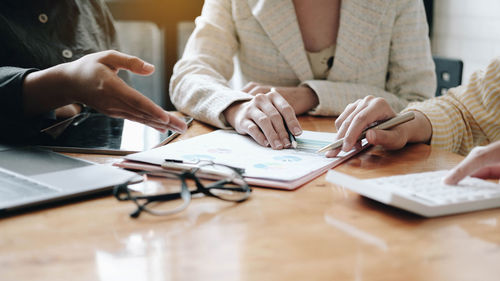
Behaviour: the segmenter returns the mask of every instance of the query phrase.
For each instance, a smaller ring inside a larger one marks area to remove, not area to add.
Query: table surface
[[[0,218],[0,280],[251,280],[500,280],[500,209],[496,209],[430,219],[426,219],[370,200],[326,182],[324,175],[294,191],[284,191],[255,188],[250,200],[240,204],[229,203],[212,198],[195,198],[184,212],[169,217],[156,217],[144,213],[139,219],[132,219],[127,215],[134,209],[130,202],[119,202],[110,195],[101,196],[33,211]],[[355,176],[364,178],[451,168],[463,158],[419,143],[393,153],[373,148],[341,165],[336,170]],[[333,119],[306,116],[299,118],[304,130],[334,131]],[[118,160],[117,156],[69,154],[100,163],[110,164]],[[196,122],[180,140],[211,131],[211,127]]]

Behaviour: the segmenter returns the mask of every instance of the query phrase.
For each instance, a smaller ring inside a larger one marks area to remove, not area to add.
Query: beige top
[[[170,98],[178,110],[217,127],[228,127],[223,114],[224,110],[236,101],[250,100],[252,96],[239,90],[242,86],[251,81],[266,85],[295,87],[301,85],[308,85],[318,95],[319,105],[309,114],[331,116],[339,116],[347,105],[369,94],[385,98],[397,112],[404,109],[410,101],[420,101],[434,96],[436,86],[435,71],[431,54],[423,2],[415,0],[381,0],[375,1],[353,0],[343,0],[335,53],[335,62],[325,79],[314,79],[299,27],[293,1],[287,0],[205,0],[201,16],[196,19],[196,27],[187,44],[182,59],[175,65],[170,85]],[[242,84],[232,88],[230,80],[234,73],[233,56],[236,56]]]
[[[308,59],[314,76],[314,79],[319,80],[324,80],[326,79],[331,68],[333,64],[336,46],[337,45],[333,44],[332,45],[317,52],[310,52],[306,50]]]

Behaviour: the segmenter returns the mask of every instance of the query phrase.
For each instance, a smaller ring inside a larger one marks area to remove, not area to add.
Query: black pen
[[[291,132],[288,127],[285,120],[283,120],[284,122],[284,126],[288,134],[290,143],[291,143],[291,147],[295,149],[296,147],[297,149],[297,142],[295,137]]]

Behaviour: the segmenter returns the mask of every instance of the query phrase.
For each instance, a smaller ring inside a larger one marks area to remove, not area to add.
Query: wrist
[[[277,87],[277,90],[287,101],[294,110],[297,115],[303,114],[316,107],[319,103],[319,99],[317,95],[311,88],[306,85],[302,85],[297,87],[286,87],[281,89]]]
[[[301,85],[300,88],[302,88],[305,92],[306,93],[305,95],[307,98],[307,107],[308,107],[306,111],[308,111],[318,106],[319,104],[319,98],[315,91],[313,89],[306,85]]]
[[[407,137],[408,142],[416,143],[414,142],[429,143],[432,136],[432,125],[428,118],[420,111],[414,111],[415,115],[415,119],[401,126],[404,127],[405,133]]]
[[[47,69],[29,73],[25,78],[23,82],[23,97],[25,114],[29,116],[40,114],[68,104],[73,103],[72,99],[68,96],[63,94],[65,89],[69,89],[64,81],[64,76],[58,65]]]
[[[55,66],[49,69],[51,78],[50,80],[52,88],[54,88],[55,95],[64,103],[64,105],[76,103],[82,103],[76,96],[77,91],[77,87],[72,82],[72,78],[73,74],[70,73],[70,69],[67,67],[71,65],[68,63],[63,63]]]
[[[235,121],[237,113],[244,102],[245,101],[238,101],[233,103],[223,111],[223,115],[224,117],[231,127],[235,128]]]

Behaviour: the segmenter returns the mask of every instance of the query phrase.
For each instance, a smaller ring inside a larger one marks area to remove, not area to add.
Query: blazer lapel
[[[302,81],[313,79],[313,75],[305,50],[294,7],[291,0],[248,0],[252,13],[272,41],[296,74],[299,80]]]
[[[372,44],[374,37],[379,31],[381,21],[387,10],[390,0],[342,0],[341,7],[340,21],[336,47],[335,60],[331,71],[330,71],[328,79],[334,81],[345,81],[356,82],[358,70],[359,67],[362,67],[370,45]]]

